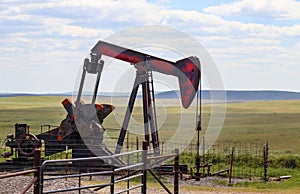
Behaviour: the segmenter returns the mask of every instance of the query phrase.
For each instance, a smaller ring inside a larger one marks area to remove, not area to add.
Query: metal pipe
[[[110,192],[113,193],[114,193],[114,189],[115,179],[114,174],[115,176],[115,163],[114,165],[115,161],[114,157],[113,156],[112,160],[111,164],[112,162],[111,171],[112,171],[111,178],[111,183],[112,185],[110,187]]]
[[[79,88],[78,95],[77,93],[76,105],[77,107],[80,103],[80,100],[82,95],[83,85],[84,87],[84,82],[86,75],[86,70],[87,72],[86,68],[86,64],[90,62],[89,61],[88,59],[85,59],[84,64],[82,75]]]
[[[4,175],[0,175],[0,179],[12,177],[16,176],[25,175],[37,172],[37,169],[33,169],[29,170],[26,170],[18,172],[5,174]]]
[[[99,61],[101,62],[96,64],[100,66],[100,68],[97,74],[97,77],[94,90],[92,101],[92,105],[93,104],[95,103],[98,91],[99,83],[100,83],[100,79],[103,68],[104,62],[105,61],[101,60]]]
[[[113,194],[119,194],[123,193],[127,191],[128,192],[131,190],[133,190],[137,188],[142,187],[142,184],[140,184],[135,186],[134,186],[127,189],[125,189],[115,193]]]
[[[179,182],[178,178],[179,170],[179,151],[177,148],[175,151],[176,155],[174,161],[174,194],[178,194],[179,192]]]
[[[197,98],[196,115],[196,122],[197,140],[197,148],[196,163],[196,167],[195,180],[198,181],[200,180],[200,132],[202,129],[201,122],[202,114],[202,91],[201,74],[201,68],[200,71],[200,76],[199,89],[197,92]],[[199,108],[199,113],[198,111]],[[204,154],[204,152],[202,153]],[[202,156],[204,157],[204,155]]]
[[[141,191],[142,194],[146,194],[147,190],[147,157],[148,153],[147,153],[148,151],[147,146],[147,142],[145,141],[143,141],[143,154],[142,156],[143,160],[142,158],[143,162],[143,169],[142,184],[143,185]]]
[[[40,180],[41,160],[41,150],[39,149],[35,149],[34,152],[34,167],[36,170],[35,174],[34,172],[34,178],[37,180],[35,181],[34,182],[34,194],[39,194],[41,193]]]
[[[158,176],[150,169],[148,170],[150,173],[158,182],[165,190],[168,194],[172,194],[172,193],[165,185],[159,178],[160,177],[156,177]]]
[[[155,156],[147,157],[147,160],[158,159],[163,158],[167,158],[172,157],[178,155],[176,153],[172,153],[172,154],[163,155]]]

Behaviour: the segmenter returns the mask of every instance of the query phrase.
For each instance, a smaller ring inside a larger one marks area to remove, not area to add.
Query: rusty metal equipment
[[[77,98],[74,104],[67,98],[62,103],[68,114],[65,120],[62,121],[60,127],[40,136],[46,141],[58,141],[62,143],[69,139],[76,139],[85,147],[84,143],[78,129],[82,130],[88,133],[91,131],[98,131],[98,133],[88,134],[91,136],[99,136],[101,144],[103,134],[105,129],[102,125],[103,119],[113,111],[114,106],[106,104],[95,104],[96,101],[101,74],[104,66],[104,62],[101,58],[103,55],[117,59],[128,63],[136,68],[136,78],[129,98],[128,105],[121,128],[115,151],[116,155],[121,152],[134,105],[136,99],[139,86],[142,85],[143,112],[144,120],[144,133],[149,149],[151,141],[155,156],[159,154],[159,140],[156,119],[154,93],[152,71],[177,77],[179,82],[182,106],[185,108],[189,107],[197,92],[200,78],[200,60],[196,57],[190,57],[173,62],[147,54],[102,41],[100,41],[91,49],[90,58],[85,58]],[[91,102],[89,103],[84,103],[81,98],[83,94],[83,89],[85,82],[86,74],[93,74],[97,76]],[[108,155],[113,153],[104,146],[100,149]],[[45,150],[50,150],[51,144],[49,143]],[[64,150],[63,145],[59,150]],[[73,150],[75,146],[71,146]]]
[[[14,155],[14,149],[18,150],[17,151],[17,155],[19,159],[26,159],[33,156],[34,152],[35,149],[40,147],[41,146],[41,142],[40,141],[34,134],[30,133],[30,126],[26,124],[22,124],[16,123],[15,126],[15,136],[11,134],[7,135],[5,146],[10,147],[10,152],[2,153],[3,158],[4,157],[8,157]]]
[[[157,72],[177,77],[179,82],[182,106],[185,108],[189,107],[198,91],[200,76],[200,62],[198,58],[193,56],[179,60],[175,62],[171,61],[102,41],[99,41],[91,50],[90,57],[84,60],[83,70],[76,101],[74,103],[68,98],[62,101],[63,106],[67,112],[67,116],[61,123],[59,127],[54,128],[35,136],[34,134],[30,133],[28,125],[24,124],[16,124],[15,129],[15,136],[9,135],[6,144],[12,150],[17,148],[19,157],[28,157],[33,155],[34,148],[38,148],[44,143],[45,156],[49,156],[56,153],[64,151],[67,147],[72,150],[72,158],[87,157],[95,156],[95,154],[86,144],[83,140],[82,135],[78,129],[85,131],[90,136],[99,138],[99,142],[103,145],[97,148],[101,150],[101,155],[110,155],[114,154],[102,143],[103,139],[103,134],[105,130],[102,124],[104,120],[114,109],[114,105],[104,104],[97,104],[96,101],[102,71],[104,66],[104,62],[100,57],[104,55],[126,62],[135,67],[136,71],[136,76],[130,96],[127,109],[120,131],[117,144],[114,153],[117,154],[121,152],[134,105],[136,99],[139,86],[142,85],[143,114],[144,118],[144,136],[149,149],[151,142],[154,151],[154,155],[160,155],[159,148],[159,139],[156,121],[154,90],[152,72]],[[83,90],[87,73],[97,75],[91,102],[88,103],[82,102]],[[14,155],[11,151],[7,156]]]

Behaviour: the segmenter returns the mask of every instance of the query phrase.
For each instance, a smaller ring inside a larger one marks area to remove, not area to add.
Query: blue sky
[[[46,1],[30,0],[26,1],[12,0],[2,0],[0,6],[0,82],[0,92],[30,92],[39,93],[72,91],[84,58],[88,55],[91,48],[97,41],[126,28],[144,25],[165,25],[187,33],[197,39],[200,44],[208,51],[214,60],[222,77],[225,89],[234,90],[275,90],[300,91],[300,54],[300,1],[290,0],[242,0],[238,1],[230,0],[195,0],[187,1],[177,0],[173,1],[169,0],[63,0]]]

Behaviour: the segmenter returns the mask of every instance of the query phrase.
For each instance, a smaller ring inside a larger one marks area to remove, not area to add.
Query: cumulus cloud
[[[293,0],[262,0],[258,1],[248,0],[244,0],[240,1],[236,1],[232,3],[219,5],[217,6],[212,6],[204,9],[204,12],[216,15],[225,16],[231,15],[254,16],[254,17],[271,18],[281,20],[296,19],[300,19],[300,2]]]
[[[208,13],[203,13],[195,11],[181,10],[173,10],[142,0],[131,0],[127,1],[121,0],[117,1],[105,0],[98,1],[84,0],[66,1],[55,1],[36,3],[22,4],[18,6],[11,6],[0,13],[0,18],[11,20],[22,20],[23,22],[34,21],[40,22],[35,26],[40,29],[40,25],[46,27],[46,31],[51,34],[56,33],[61,36],[84,37],[103,37],[109,35],[116,26],[133,26],[137,25],[162,24],[169,25],[193,32],[196,34],[208,34],[208,33],[232,36],[236,36],[247,35],[265,37],[292,36],[296,36],[300,33],[299,25],[289,26],[284,27],[254,23],[244,23],[240,21],[232,21],[226,20],[218,16],[218,12],[227,14],[240,12],[243,13],[242,10],[249,10],[253,13],[258,12],[269,13],[264,9],[274,10],[276,6],[283,10],[289,7],[298,8],[292,5],[296,2],[289,0],[285,1],[288,6],[280,6],[280,0],[255,2],[246,0],[229,4],[225,4],[218,7],[210,7],[204,10]],[[294,14],[300,14],[300,10]]]
[[[216,34],[226,36],[232,36],[237,38],[241,38],[251,36],[265,38],[272,38],[289,37],[298,36],[300,33],[300,25],[282,26],[278,26],[266,24],[254,23],[247,23],[239,21],[233,21],[227,20],[215,15],[207,14],[194,11],[172,10],[166,10],[162,12],[163,14],[163,23],[170,24],[183,28],[191,32],[195,32],[198,34]]]
[[[60,0],[54,0],[56,1],[34,3],[23,6],[23,10],[34,10],[33,13],[47,15],[51,15],[55,14],[59,17],[72,18],[85,18],[89,21],[93,21],[97,20],[100,21],[107,20],[111,22],[132,22],[134,23],[139,22],[143,22],[147,24],[157,20],[158,19],[156,13],[158,13],[161,8],[161,6],[150,3],[145,0],[93,0],[74,0],[70,1],[66,0],[58,1]]]
[[[212,54],[220,68],[224,77],[228,80],[240,73],[242,79],[247,72],[243,69],[248,68],[254,73],[267,72],[270,68],[273,74],[278,73],[279,69],[297,68],[299,57],[299,44],[300,24],[280,25],[268,23],[260,23],[245,21],[238,17],[228,18],[222,16],[241,15],[251,17],[258,17],[267,18],[271,21],[278,20],[294,20],[300,18],[299,2],[291,0],[264,0],[256,1],[244,0],[206,8],[202,11],[188,10],[176,10],[171,8],[172,1],[164,0],[151,1],[141,0],[64,0],[42,1],[37,0],[25,1],[4,0],[0,7],[0,52],[1,64],[16,64],[15,53],[23,57],[18,62],[27,67],[31,64],[39,64],[51,67],[58,67],[67,71],[70,61],[81,63],[83,58],[97,41],[117,31],[128,27],[144,25],[157,25],[161,24],[170,26],[186,32],[197,38]],[[135,40],[152,37],[142,34],[136,34]],[[236,87],[240,82],[229,81],[231,87]],[[180,37],[174,43],[180,43]],[[55,68],[51,69],[55,75]],[[126,41],[132,41],[125,37]],[[24,61],[26,57],[30,59]]]
[[[121,0],[117,1],[109,0],[75,0],[71,1],[65,0],[56,0],[52,1],[48,1],[25,3],[0,5],[0,19],[12,22],[17,21],[21,21],[25,23],[17,25],[27,26],[34,22],[36,23],[33,30],[40,28],[40,24],[46,28],[47,33],[55,32],[62,36],[69,35],[73,37],[94,37],[98,36],[100,38],[109,35],[112,31],[112,29],[125,26],[156,24],[161,20],[161,15],[160,13],[162,6],[150,3],[145,0]]]
[[[113,31],[111,30],[88,28],[74,25],[70,25],[71,21],[67,19],[53,18],[48,18],[44,19],[41,19],[41,23],[43,24],[43,28],[50,34],[57,34],[63,36],[79,37],[92,38],[103,38],[113,33]]]

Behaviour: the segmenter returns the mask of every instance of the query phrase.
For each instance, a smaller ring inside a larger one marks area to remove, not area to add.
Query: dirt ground
[[[247,192],[233,191],[225,187],[220,187],[212,186],[211,189],[208,187],[201,187],[201,184],[207,186],[211,184],[208,180],[203,179],[201,183],[200,182],[196,183],[192,179],[189,183],[181,181],[180,192],[178,193],[187,194],[240,194],[244,193],[251,194],[258,194],[260,193]],[[20,177],[15,177],[0,179],[0,194],[18,194],[28,185],[32,178],[31,176],[18,176]],[[60,179],[62,180],[49,181],[45,182],[44,190],[51,190],[67,188],[76,187],[78,186],[78,181],[67,179],[69,180]],[[147,193],[152,194],[163,194],[168,193],[158,185],[154,186],[156,187],[150,186],[147,189]],[[105,188],[100,190],[96,192],[91,190],[82,190],[81,193],[84,194],[106,194],[110,193],[110,187]],[[88,184],[97,182],[100,180],[92,180],[92,182],[87,180],[83,180],[83,185],[88,185]],[[132,194],[136,194],[140,193],[140,189],[137,189],[130,192]],[[68,192],[62,192],[68,194],[77,194],[79,191],[70,191]],[[116,192],[125,189],[118,186],[116,186],[115,189]],[[33,186],[25,194],[33,194]],[[191,187],[185,187],[188,185],[195,185]],[[200,189],[196,188],[198,183],[199,188]]]

